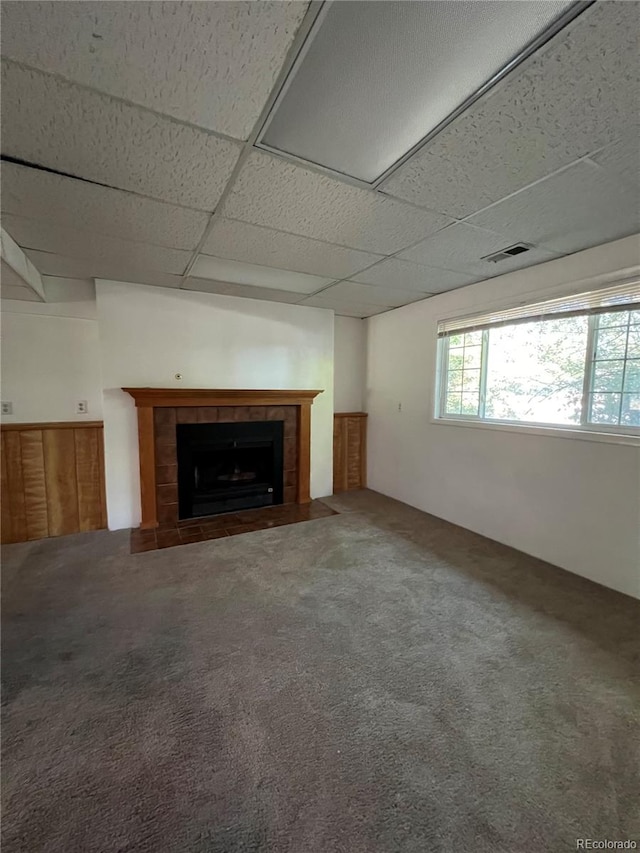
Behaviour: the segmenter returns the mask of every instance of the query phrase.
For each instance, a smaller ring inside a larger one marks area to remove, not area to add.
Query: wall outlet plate
[[[79,414],[88,414],[88,405],[86,400],[81,400],[77,402],[76,413]]]
[[[12,402],[8,401],[9,402],[1,402],[1,413],[4,415],[9,415],[13,414],[13,406]]]

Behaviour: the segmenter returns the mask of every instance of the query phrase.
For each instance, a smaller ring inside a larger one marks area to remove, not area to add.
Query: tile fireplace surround
[[[137,407],[139,447],[142,519],[140,529],[154,529],[161,525],[176,525],[178,517],[176,424],[280,420],[284,422],[284,504],[310,504],[310,412],[313,399],[322,391],[314,390],[262,390],[122,388],[134,398]]]

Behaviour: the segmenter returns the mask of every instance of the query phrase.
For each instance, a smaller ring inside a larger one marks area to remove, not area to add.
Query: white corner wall
[[[363,410],[366,382],[366,352],[367,330],[366,321],[361,319],[335,315],[334,348],[334,408],[336,412],[351,412]]]
[[[96,287],[104,402],[105,459],[109,529],[137,526],[140,520],[139,469],[136,414],[133,399],[120,388],[130,386],[281,389],[323,389],[312,405],[311,492],[312,498],[332,493],[333,377],[334,321],[332,311],[269,302],[98,280]]]
[[[435,371],[437,321],[539,293],[541,299],[561,292],[577,291],[576,282],[628,272],[640,262],[638,238],[632,237],[422,301],[368,320],[368,400],[369,424],[368,481],[371,488],[604,585],[640,598],[640,447],[545,434],[446,425],[432,422]]]
[[[2,300],[2,400],[12,402],[13,414],[1,416],[4,423],[27,423],[63,421],[93,421],[102,419],[102,402],[98,332],[93,303],[80,303],[64,307],[42,303]],[[76,414],[77,403],[81,400],[88,401],[88,414]]]

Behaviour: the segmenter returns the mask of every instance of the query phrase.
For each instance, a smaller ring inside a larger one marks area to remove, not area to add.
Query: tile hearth
[[[214,539],[322,518],[337,514],[334,510],[320,500],[314,500],[310,503],[304,505],[292,504],[247,510],[196,519],[190,519],[152,529],[132,529],[130,541],[131,553],[138,553],[186,544]]]

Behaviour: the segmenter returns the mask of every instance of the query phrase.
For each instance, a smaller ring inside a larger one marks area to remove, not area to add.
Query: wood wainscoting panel
[[[367,413],[359,412],[350,413],[334,413],[334,462],[333,483],[334,493],[351,490],[366,488],[366,435]]]
[[[73,430],[75,446],[76,472],[79,524],[80,531],[85,532],[96,529],[96,524],[102,520],[102,510],[101,489],[96,489],[95,484],[100,482],[100,454],[101,450],[98,429]]]
[[[31,540],[49,537],[49,524],[45,475],[44,446],[42,429],[16,433],[20,436],[26,520],[26,539]]]
[[[3,436],[3,456],[5,456],[7,490],[3,494],[3,502],[7,502],[9,515],[9,541],[16,542],[25,541],[27,537],[27,530],[23,472],[21,454],[20,437],[19,433],[8,433]]]
[[[78,496],[76,477],[76,465],[74,432],[69,430],[46,430],[43,435],[45,467],[45,480],[48,504],[49,532],[52,537],[80,531],[79,519]]]
[[[18,542],[106,528],[106,514],[102,422],[65,422],[34,424],[2,424],[2,520],[1,539],[3,543]]]

